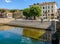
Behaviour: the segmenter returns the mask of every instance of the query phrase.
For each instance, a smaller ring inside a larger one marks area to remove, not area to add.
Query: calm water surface
[[[0,26],[0,44],[52,44],[50,42],[46,42],[33,39],[28,37],[22,36],[24,28],[19,27],[7,26]]]

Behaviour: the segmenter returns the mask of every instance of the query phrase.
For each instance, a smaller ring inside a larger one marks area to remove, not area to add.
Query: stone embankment
[[[52,23],[49,21],[45,21],[43,22],[35,20],[20,20],[16,19],[16,20],[12,18],[0,18],[0,23],[5,24],[18,26],[22,26],[29,27],[38,28],[42,28],[46,29],[49,28],[51,29],[52,27],[51,28],[50,27]],[[55,24],[54,22],[53,25]]]

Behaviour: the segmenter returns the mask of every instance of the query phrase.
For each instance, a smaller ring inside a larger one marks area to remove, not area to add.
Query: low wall
[[[5,24],[6,24],[14,20],[13,18],[0,18],[0,23]]]
[[[21,26],[31,27],[38,28],[42,28],[47,29],[47,28],[51,29],[51,28],[50,25],[51,27],[51,22],[47,21],[41,22],[42,21],[32,20],[17,20],[16,18],[16,20],[12,18],[0,18],[0,23],[12,25]]]

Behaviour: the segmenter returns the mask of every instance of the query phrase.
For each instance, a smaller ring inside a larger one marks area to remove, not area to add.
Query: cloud
[[[10,0],[5,0],[6,4],[7,3],[13,2]]]

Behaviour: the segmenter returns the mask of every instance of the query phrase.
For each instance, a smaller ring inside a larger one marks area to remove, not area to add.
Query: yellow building
[[[42,14],[43,18],[48,19],[48,18],[51,19],[56,19],[57,17],[57,3],[55,2],[46,2],[38,4],[41,6],[42,10]]]

